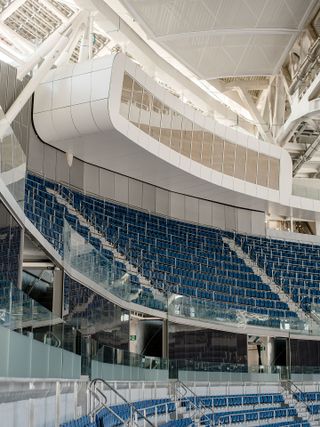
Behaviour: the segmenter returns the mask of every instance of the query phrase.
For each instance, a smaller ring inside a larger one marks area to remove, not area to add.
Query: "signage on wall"
[[[130,335],[130,341],[136,341],[136,335]]]

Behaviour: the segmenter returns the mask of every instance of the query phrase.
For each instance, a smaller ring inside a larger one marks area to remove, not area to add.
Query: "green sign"
[[[136,335],[130,335],[130,341],[136,341]]]

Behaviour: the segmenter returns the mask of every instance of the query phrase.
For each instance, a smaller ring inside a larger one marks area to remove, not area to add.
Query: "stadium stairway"
[[[300,320],[311,320],[309,316],[303,311],[301,307],[292,300],[287,293],[286,293],[268,276],[264,270],[259,267],[255,261],[251,259],[249,255],[242,250],[241,246],[237,245],[236,241],[227,237],[223,237],[223,241],[235,252],[239,258],[243,259],[246,265],[252,269],[256,275],[260,276],[262,281],[269,286],[272,291],[279,296],[279,300],[287,304],[290,310],[296,313]]]
[[[121,262],[125,265],[127,273],[128,274],[135,276],[138,278],[140,284],[147,288],[152,288],[150,281],[139,273],[138,269],[129,262],[124,255],[119,252],[118,251],[113,243],[107,240],[105,236],[98,231],[88,220],[63,197],[57,191],[52,189],[46,190],[55,197],[57,202],[61,205],[65,206],[69,213],[74,216],[78,218],[80,225],[86,227],[89,231],[91,236],[101,241],[102,247],[112,252],[114,259]],[[140,293],[138,289],[137,294],[132,295],[132,299],[136,299]]]
[[[282,385],[282,395],[284,396],[285,402],[287,405],[296,407],[297,415],[301,420],[307,420],[311,427],[320,427],[320,417],[319,412],[314,410],[314,405],[311,404],[319,397],[320,400],[320,393],[313,392],[309,393],[304,392],[295,384],[291,381],[285,381]],[[310,403],[309,399],[308,399],[310,395],[315,398]]]

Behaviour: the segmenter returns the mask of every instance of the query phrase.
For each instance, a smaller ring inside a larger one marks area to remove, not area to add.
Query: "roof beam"
[[[247,36],[256,35],[298,35],[299,33],[298,29],[286,28],[259,28],[254,27],[250,28],[220,28],[207,30],[193,31],[188,32],[174,33],[152,37],[156,41],[168,41],[193,37],[206,36],[204,37],[210,36],[233,35],[249,35]]]
[[[295,176],[300,169],[306,161],[307,162],[311,158],[313,154],[318,148],[320,144],[320,134],[315,140],[299,158],[294,164],[293,167],[293,176]]]
[[[84,23],[87,17],[87,12],[81,11],[74,15],[65,23],[56,29],[39,47],[32,57],[23,66],[18,69],[17,76],[20,80],[34,68],[49,52],[58,42],[64,32],[66,32],[69,27],[72,26],[74,27],[74,32],[77,32],[82,24]]]
[[[22,54],[16,51],[10,46],[9,46],[4,42],[0,40],[0,51],[9,58],[14,61],[18,64],[20,65],[23,64],[25,59]]]
[[[235,80],[224,84],[223,87],[223,92],[236,89],[239,85],[239,84],[244,88],[247,90],[263,90],[268,88],[269,84],[269,79],[263,79],[265,80],[258,79],[256,80],[247,80],[249,81],[241,80]]]
[[[18,8],[24,4],[26,0],[15,0],[12,2],[1,12],[0,17],[0,21],[4,22],[9,16],[15,12]]]
[[[28,53],[32,53],[34,50],[34,48],[32,44],[21,36],[11,28],[7,25],[2,22],[0,22],[0,33],[2,32],[8,39],[9,37],[11,41],[18,46],[20,50],[27,50]]]
[[[53,46],[45,57],[38,69],[36,69],[32,77],[19,95],[15,100],[6,113],[4,118],[0,120],[0,138],[7,129],[8,123],[11,124],[12,122],[19,113],[30,97],[55,63],[66,47],[70,39],[82,24],[82,14],[88,15],[85,11],[81,11],[76,17],[69,28],[59,37],[57,43]]]
[[[242,101],[246,104],[249,111],[254,119],[255,123],[256,126],[261,136],[265,141],[270,143],[274,143],[274,141],[270,130],[268,126],[264,121],[253,100],[246,88],[245,88],[240,85],[236,88]]]

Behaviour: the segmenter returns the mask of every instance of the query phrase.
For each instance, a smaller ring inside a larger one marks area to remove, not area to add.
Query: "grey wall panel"
[[[265,214],[261,212],[251,212],[252,221],[252,225],[251,230],[252,234],[261,235],[266,235]]]
[[[166,190],[158,188],[155,189],[156,199],[156,212],[163,215],[169,215],[169,192]]]
[[[225,225],[226,229],[231,231],[235,231],[237,230],[237,226],[236,209],[232,207],[228,206],[225,206],[225,218],[226,222]]]
[[[155,198],[155,187],[149,184],[147,184],[143,183],[143,192],[142,205],[143,209],[145,209],[152,212],[155,212],[156,207]]]
[[[100,196],[111,199],[115,200],[115,173],[102,169],[100,169]]]
[[[251,224],[252,218],[250,214],[248,216],[248,211],[242,209],[238,209],[236,210],[237,218],[237,231],[241,233],[251,233]]]
[[[70,179],[69,180],[70,173],[70,169],[67,163],[66,154],[62,152],[58,151],[57,152],[56,175],[56,180],[63,183],[69,183]]]
[[[8,105],[7,96],[7,85],[9,69],[9,65],[1,61],[0,66],[0,105],[4,112],[8,111],[7,110]]]
[[[15,95],[16,77],[16,71],[13,67],[9,67],[7,75],[6,98],[5,105],[6,111],[8,110],[13,103],[15,99]]]
[[[30,133],[28,164],[28,169],[51,179],[55,179],[60,182],[69,183],[73,186],[85,191],[99,196],[153,212],[179,219],[244,233],[251,233],[259,235],[265,235],[264,213],[230,207],[224,205],[171,192],[124,176],[83,162],[75,158],[71,168],[67,165],[66,154],[57,150],[41,142],[31,128]],[[15,124],[19,134],[24,132],[24,125],[20,122]]]
[[[9,108],[23,89],[30,78],[29,76],[21,81],[17,80],[16,75],[16,68],[10,65],[0,61],[0,105],[5,113]],[[29,130],[31,119],[31,99],[29,99],[24,106],[13,122],[12,125],[13,130],[25,153],[28,153]],[[37,168],[42,171],[42,166]]]
[[[45,144],[44,151],[44,160],[43,162],[44,176],[50,179],[55,180],[56,178],[56,171],[57,153],[57,149],[56,151],[53,147],[46,145]]]
[[[226,225],[225,214],[225,209],[224,205],[221,205],[216,203],[212,203],[212,225],[215,227],[222,228],[224,229]]]
[[[185,217],[185,196],[180,194],[174,193],[170,193],[170,214],[173,218],[182,219],[182,221]]]
[[[199,218],[199,208],[198,199],[191,197],[185,196],[185,220],[194,222],[198,222]]]
[[[100,194],[100,189],[99,168],[96,166],[89,164],[84,164],[84,190],[86,193],[99,194]]]
[[[37,138],[35,134],[31,130],[30,137],[29,150],[28,154],[27,165],[28,169],[34,172],[39,174],[43,174],[44,173],[43,169],[44,149],[45,145]]]
[[[128,177],[116,174],[115,177],[115,200],[116,200],[122,203],[126,203],[127,204],[129,200],[128,196],[129,186],[129,182]]]
[[[199,223],[202,224],[211,226],[212,224],[212,203],[209,201],[199,199]]]
[[[142,182],[132,179],[129,178],[129,204],[140,208],[142,207]]]
[[[70,169],[70,185],[75,186],[73,187],[83,188],[84,172],[84,163],[79,160],[74,158],[73,161],[72,165]]]

